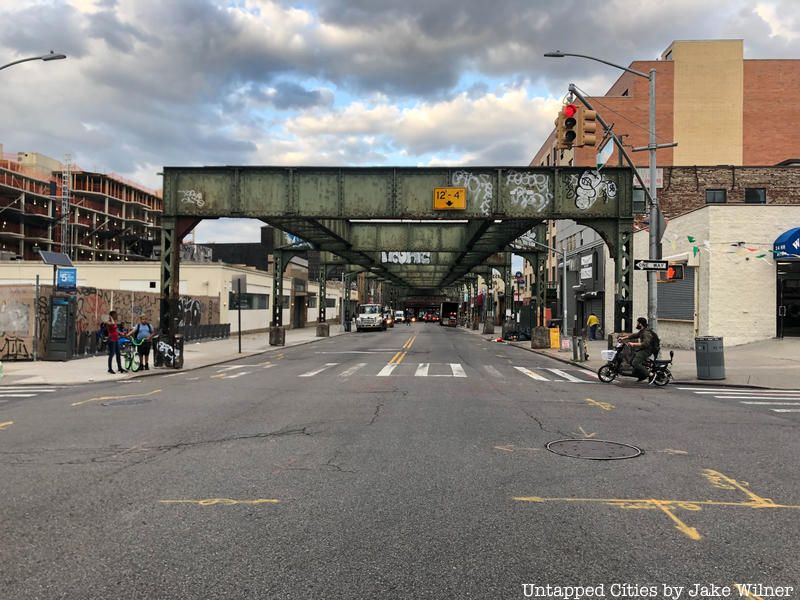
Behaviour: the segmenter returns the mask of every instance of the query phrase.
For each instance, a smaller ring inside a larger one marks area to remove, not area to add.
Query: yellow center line
[[[213,375],[209,377],[211,378],[224,378],[225,376],[225,374],[216,374],[218,375]]]
[[[90,402],[103,401],[124,399],[137,397],[136,398],[148,396],[156,394],[162,391],[161,389],[157,389],[152,391],[145,394],[135,394],[119,396],[105,396],[92,398],[85,400],[77,402],[71,404],[71,406],[77,406],[85,404]]]
[[[4,430],[5,429],[11,425],[14,424],[14,421],[8,421],[0,423],[0,430]]]

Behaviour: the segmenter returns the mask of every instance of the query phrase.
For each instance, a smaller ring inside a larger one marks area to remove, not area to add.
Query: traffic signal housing
[[[559,149],[567,149],[571,148],[575,145],[578,134],[577,125],[578,127],[578,119],[579,107],[571,103],[563,106],[555,122],[556,126],[556,147]]]
[[[596,115],[596,111],[586,109],[585,107],[580,107],[577,114],[577,133],[575,146],[584,146],[595,147],[597,139],[596,134],[597,128]]]
[[[661,280],[665,282],[668,281],[676,281],[684,279],[684,273],[685,265],[681,264],[669,264],[667,270],[660,272],[662,278]]]

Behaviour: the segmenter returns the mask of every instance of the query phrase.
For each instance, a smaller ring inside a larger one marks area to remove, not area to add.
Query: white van
[[[394,314],[394,318],[395,322],[403,322],[405,318],[405,316],[404,311],[400,310],[396,310]]]

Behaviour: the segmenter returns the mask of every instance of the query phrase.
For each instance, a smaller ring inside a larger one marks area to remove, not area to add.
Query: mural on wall
[[[112,309],[118,312],[119,320],[127,326],[134,326],[142,315],[147,315],[153,323],[157,323],[160,309],[160,299],[157,293],[107,290],[80,286],[74,295],[76,308],[74,356],[89,355],[106,351],[98,333],[100,324],[108,319],[108,314]],[[0,286],[0,360],[29,360],[33,358],[32,352],[35,323],[38,316],[39,326],[38,353],[40,357],[46,356],[50,326],[49,300],[52,293],[52,286],[41,286],[37,302],[34,285],[18,285],[14,286]],[[203,297],[181,297],[179,303],[181,314],[181,326],[220,324],[219,298]]]

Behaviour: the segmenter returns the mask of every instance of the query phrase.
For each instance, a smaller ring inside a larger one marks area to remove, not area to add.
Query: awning
[[[787,231],[782,234],[775,240],[773,248],[776,259],[781,258],[800,258],[800,226]]]

